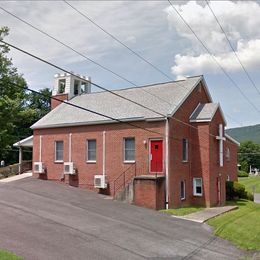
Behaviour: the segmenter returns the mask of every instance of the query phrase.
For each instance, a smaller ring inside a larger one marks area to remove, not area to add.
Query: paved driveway
[[[0,184],[0,248],[13,251],[29,260],[48,259],[68,259],[72,260],[83,259],[172,259],[238,259],[243,254],[229,243],[212,235],[207,225],[173,218],[154,211],[114,201],[103,196],[92,192],[51,182],[29,178],[6,184]]]

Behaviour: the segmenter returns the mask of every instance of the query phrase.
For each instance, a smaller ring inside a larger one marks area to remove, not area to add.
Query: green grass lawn
[[[248,177],[242,177],[238,178],[239,182],[240,183],[244,185],[245,185],[246,190],[252,192],[253,192],[253,186],[255,186],[255,191],[256,193],[260,193],[260,176],[252,176]]]
[[[260,250],[260,205],[250,201],[242,200],[233,203],[239,207],[239,208],[214,218],[206,222],[214,228],[215,235],[231,241],[240,248],[248,250]]]
[[[199,211],[200,211],[205,208],[193,206],[186,206],[188,207],[184,207],[175,209],[161,210],[160,212],[166,213],[169,214],[178,216],[182,216],[192,213]]]
[[[21,260],[24,258],[19,257],[14,254],[7,251],[1,250],[0,251],[0,260]]]

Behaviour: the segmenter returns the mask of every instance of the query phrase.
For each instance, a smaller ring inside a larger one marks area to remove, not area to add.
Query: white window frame
[[[187,138],[183,138],[182,141],[182,162],[188,162],[189,158],[189,140]],[[184,152],[184,148],[185,150],[185,158],[183,158]],[[184,142],[185,140],[185,144],[184,146]]]
[[[63,163],[64,161],[64,141],[62,140],[56,140],[55,143],[54,148],[55,146],[55,156],[54,154],[55,158],[55,162],[59,163]],[[62,142],[63,144],[62,156],[62,160],[57,160],[57,144],[58,142]]]
[[[186,181],[184,180],[182,180],[180,184],[180,196],[181,200],[185,200],[186,198]],[[182,191],[181,193],[182,189],[181,191],[182,184],[183,182],[183,195],[184,195],[182,198]]]
[[[136,154],[135,137],[125,137],[123,140],[123,153],[124,163],[135,163],[135,159],[133,160],[126,160],[125,155],[126,155],[125,150],[126,152],[125,147],[125,143],[127,139],[133,139],[134,141],[134,158],[136,158]]]
[[[197,178],[193,178],[193,195],[196,196],[202,196],[203,194],[203,179],[200,177],[195,177]],[[201,193],[197,193],[196,188],[197,187],[198,187],[196,182],[197,180],[201,180]]]
[[[97,155],[97,143],[96,139],[87,139],[86,144],[86,153],[87,161],[86,159],[87,163],[96,163],[96,159],[94,160],[89,160],[88,155],[89,157],[88,151],[89,153],[89,141],[95,141],[96,145],[95,152],[95,158]]]

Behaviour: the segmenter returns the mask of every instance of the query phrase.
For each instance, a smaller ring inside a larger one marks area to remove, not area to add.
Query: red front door
[[[163,172],[163,141],[161,140],[151,140],[150,145],[150,172],[156,173],[161,172]]]

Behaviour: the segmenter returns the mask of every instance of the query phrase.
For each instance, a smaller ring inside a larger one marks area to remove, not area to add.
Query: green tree
[[[47,88],[39,91],[44,95],[39,95],[35,93],[31,93],[26,90],[26,82],[22,75],[18,73],[17,68],[14,67],[12,63],[12,59],[8,57],[9,50],[8,46],[0,43],[0,160],[4,159],[8,165],[9,164],[18,161],[18,153],[13,151],[13,143],[14,143],[32,134],[30,126],[50,111],[50,101],[51,91]],[[0,30],[0,39],[2,39],[8,35],[9,31],[7,27],[2,27]]]
[[[260,168],[260,145],[255,143],[251,141],[242,142],[239,148],[238,160],[242,167],[243,164],[243,170],[244,170],[248,172],[249,170],[249,166]]]
[[[0,123],[1,121],[0,130],[0,159],[4,159],[8,161],[10,156],[10,149],[12,149],[12,143],[16,141],[15,133],[14,132],[17,118],[19,113],[23,108],[25,106],[25,102],[24,98],[26,94],[24,89],[22,88],[26,86],[26,83],[22,76],[18,74],[17,69],[13,66],[11,58],[6,57],[10,49],[5,45],[0,43]],[[8,35],[8,30],[7,26],[2,28],[0,28],[0,39]],[[17,88],[14,84],[21,86],[21,88]]]

